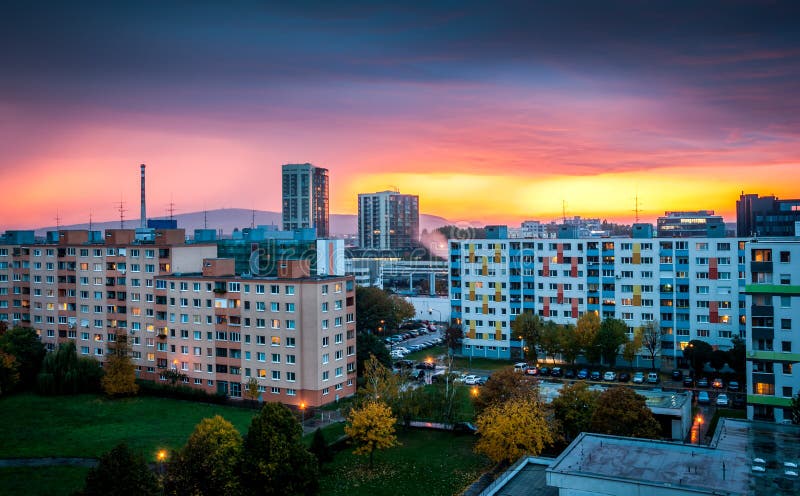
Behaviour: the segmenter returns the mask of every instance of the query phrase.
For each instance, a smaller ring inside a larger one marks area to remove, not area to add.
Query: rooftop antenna
[[[120,229],[124,229],[124,212],[125,214],[126,210],[124,207],[124,202],[121,197],[120,203],[119,201],[117,205],[117,206],[120,217]]]
[[[60,231],[60,218],[58,210],[57,209],[56,218],[55,216],[56,226],[56,230],[57,232]]]
[[[204,229],[207,229],[207,211],[205,208],[203,212],[204,214]]]
[[[172,194],[171,197],[168,210],[169,214],[169,220],[172,221],[174,216],[174,207],[175,205],[173,201],[172,200]]]
[[[252,209],[251,212],[252,216],[251,221],[251,229],[254,229],[255,227],[255,209]]]
[[[92,213],[90,210],[89,215],[89,223],[88,228],[89,226],[89,231],[92,231],[93,221],[92,217]]]
[[[634,208],[635,216],[635,222],[639,224],[640,216],[639,218],[640,211],[639,207],[638,192],[635,197],[635,210]]]
[[[566,201],[562,199],[562,223],[565,224],[566,224]]]

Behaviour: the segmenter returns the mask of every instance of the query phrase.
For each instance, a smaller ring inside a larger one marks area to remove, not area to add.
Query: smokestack
[[[141,164],[140,168],[141,168],[141,205],[141,228],[146,230],[147,226],[146,210],[145,179],[145,164]]]

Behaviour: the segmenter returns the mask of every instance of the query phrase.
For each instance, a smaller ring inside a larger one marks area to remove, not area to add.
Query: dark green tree
[[[203,419],[195,428],[185,445],[169,464],[163,487],[167,495],[239,495],[239,478],[237,473],[242,451],[242,438],[234,426],[220,415],[210,418]]]
[[[591,311],[581,315],[577,321],[575,330],[576,338],[587,360],[592,364],[597,363],[601,357],[599,348],[596,344],[596,337],[599,331],[601,323],[599,316],[595,312]]]
[[[545,359],[549,356],[551,357],[554,363],[557,355],[562,352],[562,346],[563,342],[561,336],[563,327],[552,321],[545,321],[539,337],[539,345],[542,350]]]
[[[464,335],[461,325],[452,325],[447,328],[444,334],[444,340],[450,354],[456,354],[460,350]]]
[[[357,286],[356,291],[356,323],[358,331],[365,332],[378,333],[381,327],[381,335],[389,333],[394,330],[398,329],[403,320],[411,318],[415,315],[414,307],[404,299],[396,295],[391,294],[377,287],[365,287]]]
[[[0,396],[8,393],[14,390],[19,380],[19,376],[16,359],[13,355],[0,351]]]
[[[523,351],[525,359],[535,363],[538,359],[537,348],[540,343],[540,334],[544,325],[543,321],[536,315],[531,312],[527,311],[516,316],[511,323],[513,338],[524,340],[524,347]]]
[[[621,386],[608,389],[599,395],[595,404],[590,426],[591,432],[620,436],[655,439],[659,437],[660,427],[646,403],[645,397],[637,394],[632,388]]]
[[[333,458],[333,454],[320,428],[317,428],[314,433],[309,451],[316,457],[319,468],[325,463],[331,462]]]
[[[728,352],[721,350],[717,349],[712,351],[709,361],[710,365],[718,374],[727,362],[730,356]]]
[[[42,361],[46,353],[45,347],[41,342],[35,330],[28,327],[21,327],[17,326],[6,330],[0,337],[0,350],[15,357],[17,365],[17,370],[19,374],[19,387],[22,389],[28,389],[35,386],[37,376],[41,367]]]
[[[128,496],[132,495],[153,496],[160,494],[160,489],[155,474],[150,470],[141,454],[134,453],[125,443],[121,443],[108,452],[102,455],[97,466],[91,469],[87,475],[85,488],[81,494],[85,496]]]
[[[800,424],[800,392],[792,399],[791,410],[791,419],[792,423],[796,425]]]
[[[744,379],[746,371],[746,343],[741,337],[735,336],[732,340],[733,347],[728,351],[728,357],[727,364],[735,371],[736,375],[740,380]]]
[[[41,370],[37,377],[37,391],[41,394],[47,395],[60,394],[74,394],[96,392],[100,390],[100,383],[103,376],[103,370],[98,361],[90,357],[78,357],[74,341],[63,342],[56,351],[46,355],[43,361]]]
[[[699,377],[703,370],[705,365],[711,358],[713,348],[707,342],[700,340],[691,340],[684,349],[683,352],[684,358],[689,362],[691,367],[695,374],[695,378]]]
[[[357,347],[356,358],[357,362],[356,366],[358,375],[361,376],[364,370],[364,363],[369,359],[373,354],[379,362],[386,367],[391,369],[392,363],[391,357],[389,351],[383,341],[376,335],[360,331],[357,335]]]
[[[435,230],[449,240],[452,239],[485,239],[485,228],[478,228],[474,227],[460,228],[454,225],[446,225],[438,228]]]
[[[576,360],[581,353],[582,349],[581,343],[579,341],[575,326],[571,324],[568,324],[562,327],[560,335],[561,343],[561,351],[563,360],[569,364],[574,366]]]
[[[612,369],[615,365],[617,357],[620,351],[620,347],[627,342],[627,327],[625,323],[619,319],[610,318],[603,320],[596,335],[594,345],[598,348],[602,358]]]
[[[318,473],[317,460],[302,444],[302,429],[295,415],[285,406],[279,403],[266,403],[252,421],[243,444],[241,471],[241,484],[247,493],[257,496],[316,494],[318,490]]]
[[[553,399],[552,404],[554,416],[559,421],[562,432],[566,441],[569,442],[583,432],[590,431],[592,418],[595,406],[600,393],[596,391],[589,390],[587,383],[580,381],[574,384],[565,386],[557,397]]]

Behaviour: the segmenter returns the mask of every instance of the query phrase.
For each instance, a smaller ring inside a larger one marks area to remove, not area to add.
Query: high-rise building
[[[773,196],[760,197],[756,194],[742,194],[736,203],[737,219],[737,236],[741,237],[756,236],[762,237],[777,236],[800,236],[800,199],[781,200]]]
[[[412,250],[418,246],[419,236],[419,197],[415,195],[402,194],[391,191],[384,191],[371,194],[358,194],[359,245],[362,249],[381,250],[407,251]]]
[[[665,212],[664,216],[658,217],[657,222],[657,237],[664,237],[682,238],[686,237],[725,237],[726,233],[726,229],[724,221],[722,217],[718,215],[714,215],[714,211],[706,210],[698,211],[685,211]]]
[[[283,230],[290,231],[306,228],[314,228],[319,238],[329,238],[329,186],[328,169],[316,167],[309,163],[304,164],[286,164],[282,166],[282,212]]]
[[[764,239],[754,239],[747,244],[746,256],[747,272],[747,283],[745,287],[747,333],[746,340],[748,419],[790,422],[792,399],[800,390],[800,241],[793,239]]]

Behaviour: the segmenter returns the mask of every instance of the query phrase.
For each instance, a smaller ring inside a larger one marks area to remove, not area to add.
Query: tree
[[[242,437],[233,425],[220,415],[210,418],[203,419],[196,426],[185,445],[169,464],[164,483],[165,493],[169,495],[234,495],[239,493],[239,478],[237,473],[242,451]]]
[[[514,371],[513,367],[506,367],[493,373],[480,390],[478,395],[474,397],[473,401],[477,414],[494,405],[506,402],[516,397],[525,396],[535,390],[535,381],[529,379],[526,375]]]
[[[28,389],[34,386],[46,351],[35,330],[29,327],[22,327],[16,326],[5,331],[0,337],[0,350],[15,357],[19,376],[19,386],[23,389]]]
[[[401,385],[400,376],[395,374],[389,369],[381,364],[373,354],[365,363],[363,372],[364,384],[359,391],[360,395],[370,401],[382,400],[391,405],[398,399]]]
[[[580,316],[576,324],[576,338],[580,346],[588,361],[593,364],[599,360],[600,356],[599,349],[595,347],[597,333],[599,332],[600,326],[600,320],[596,312],[589,311]]]
[[[244,392],[244,396],[251,401],[256,402],[259,398],[260,394],[258,381],[255,377],[251,377],[245,385]]]
[[[718,349],[712,351],[709,361],[710,366],[718,373],[724,366],[729,358],[729,352]]]
[[[684,349],[683,352],[684,358],[689,362],[691,367],[695,374],[697,378],[702,372],[706,363],[711,359],[713,348],[707,342],[700,340],[691,340]]]
[[[183,380],[188,378],[188,376],[179,371],[175,368],[170,369],[162,369],[160,373],[170,384],[171,386],[176,387],[179,382],[183,382]]]
[[[376,357],[380,363],[387,367],[391,367],[392,362],[390,354],[382,340],[378,336],[364,332],[358,332],[357,337],[356,367],[358,375],[363,375],[365,363],[372,356]]]
[[[738,378],[744,378],[746,371],[746,342],[739,336],[734,336],[732,340],[733,347],[728,351],[728,358],[727,362],[729,365],[735,372]]]
[[[591,432],[620,436],[655,439],[659,437],[660,428],[651,411],[646,405],[645,397],[637,394],[632,388],[622,386],[609,389],[600,394],[596,402],[590,425]]]
[[[356,445],[353,454],[369,456],[369,469],[373,468],[373,459],[375,451],[390,448],[399,444],[394,433],[396,420],[393,416],[391,410],[388,405],[380,401],[369,401],[360,408],[351,410],[345,428],[345,432]]]
[[[332,461],[333,457],[333,453],[326,440],[320,428],[317,428],[314,433],[310,447],[310,451],[316,458],[319,466],[325,463]]]
[[[792,399],[791,410],[791,419],[792,423],[796,425],[800,424],[800,392]]]
[[[510,463],[524,455],[538,456],[547,444],[552,444],[554,440],[553,435],[542,408],[534,393],[513,398],[505,402],[492,405],[479,415],[476,420],[477,429],[480,437],[474,448],[476,452],[484,454],[497,463],[505,462]]]
[[[648,321],[642,328],[642,345],[647,352],[651,365],[652,370],[656,370],[655,362],[655,358],[661,349],[661,334],[660,325],[655,321]]]
[[[595,338],[594,346],[597,347],[602,358],[612,369],[616,363],[616,358],[622,345],[628,341],[627,336],[627,327],[625,323],[619,319],[609,318],[602,321]]]
[[[318,490],[318,476],[317,459],[302,445],[302,429],[295,415],[285,406],[279,403],[270,402],[264,404],[259,413],[253,419],[243,442],[241,472],[241,485],[250,494],[261,496],[304,494],[315,494]]]
[[[562,326],[552,321],[545,321],[539,337],[539,344],[545,357],[550,356],[555,364],[556,355],[562,352],[562,337],[561,339]]]
[[[622,355],[624,360],[632,364],[636,358],[637,353],[642,349],[643,343],[643,332],[641,328],[635,328],[634,331],[633,338],[626,341],[623,347]]]
[[[582,432],[590,431],[592,417],[599,394],[597,391],[590,391],[586,382],[578,382],[574,384],[564,386],[557,397],[553,399],[552,404],[554,416],[559,422],[565,439],[569,442]]]
[[[397,329],[403,320],[411,318],[415,315],[415,309],[409,302],[399,296],[393,295],[377,287],[367,287],[357,286],[356,291],[356,323],[358,332],[368,332],[377,333],[379,326],[383,331]]]
[[[19,381],[19,373],[16,358],[12,355],[3,351],[0,351],[0,396],[12,392]]]
[[[37,391],[41,394],[75,394],[99,391],[103,371],[96,359],[89,357],[78,357],[74,340],[64,343],[60,344],[57,350],[46,355],[42,363],[41,371],[37,377]]]
[[[516,316],[511,324],[513,336],[524,340],[523,357],[535,363],[537,360],[537,347],[540,341],[540,333],[543,327],[543,322],[539,317],[531,312],[527,311]]]
[[[446,225],[438,228],[434,231],[442,235],[447,239],[485,239],[485,228],[468,227],[464,228],[460,228],[455,225]]]
[[[102,386],[104,391],[108,396],[117,397],[135,395],[138,391],[138,386],[135,382],[136,377],[135,372],[135,367],[129,355],[128,334],[121,330],[118,330],[115,343],[108,345],[109,351],[105,367],[106,373],[102,380]]]
[[[577,335],[575,326],[570,324],[563,326],[560,336],[561,342],[561,351],[564,361],[574,366],[576,359],[580,354],[582,349]]]
[[[131,451],[125,443],[121,443],[100,457],[98,465],[91,469],[87,475],[85,488],[82,493],[85,496],[119,496],[140,495],[144,496],[160,494],[158,482],[155,475],[149,468],[142,455]]]
[[[453,325],[446,329],[444,336],[445,343],[448,349],[451,354],[455,354],[457,350],[460,350],[461,344],[464,336],[462,328],[459,324],[458,326]]]

